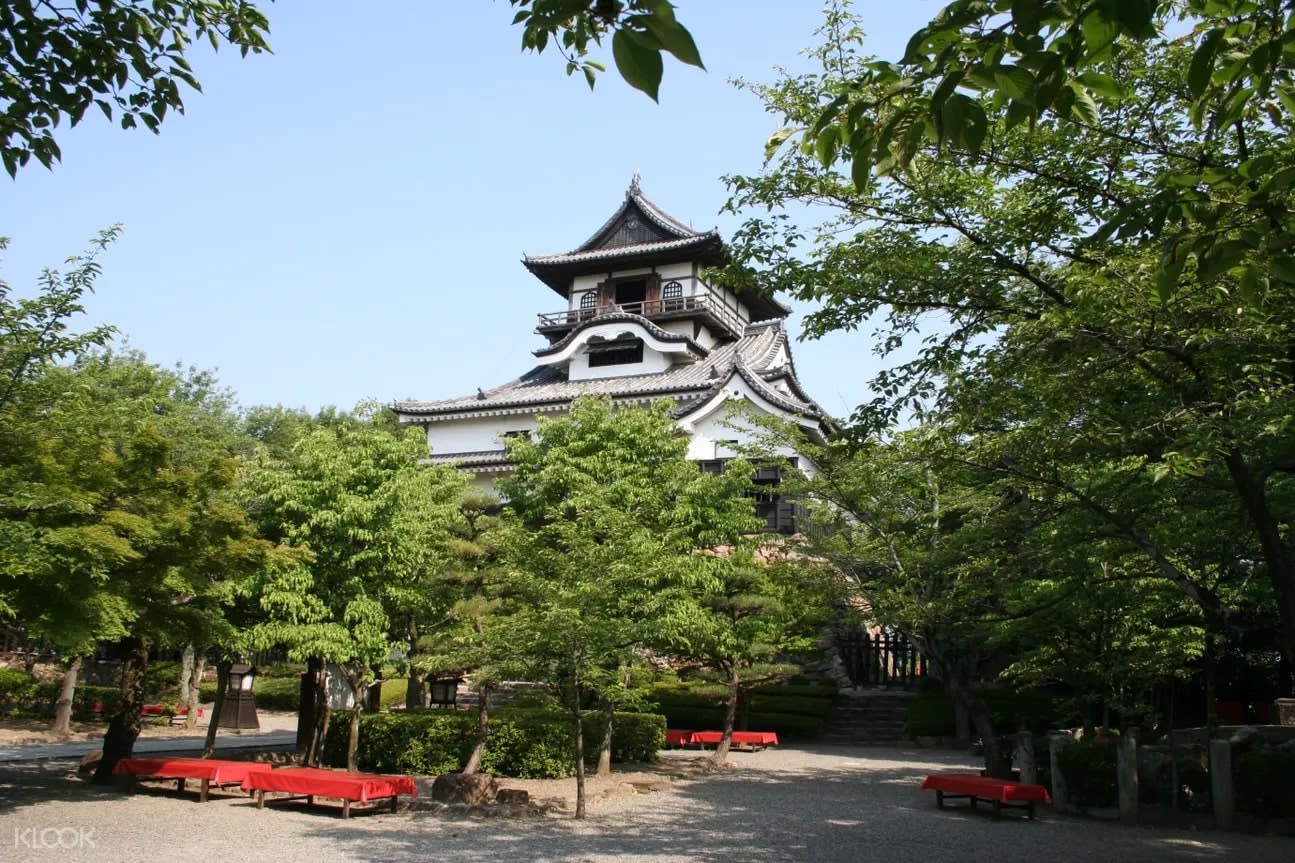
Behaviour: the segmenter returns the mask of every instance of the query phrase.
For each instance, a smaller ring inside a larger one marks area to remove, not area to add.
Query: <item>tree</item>
[[[509,0],[518,10],[513,23],[523,26],[522,46],[524,50],[542,51],[553,41],[566,61],[567,74],[582,73],[591,89],[595,85],[597,73],[606,70],[601,62],[587,59],[591,43],[599,45],[608,32],[612,32],[612,51],[617,70],[628,84],[656,100],[663,73],[662,53],[669,53],[682,63],[705,68],[690,33],[675,18],[673,4],[663,0]]]
[[[123,650],[121,708],[109,724],[96,781],[110,781],[114,762],[130,754],[139,730],[143,678],[151,648],[214,639],[229,631],[223,614],[238,581],[260,568],[269,548],[259,541],[230,492],[238,480],[231,433],[234,426],[228,400],[209,374],[197,371],[170,372],[147,363],[140,354],[103,351],[84,354],[68,366],[49,366],[27,386],[27,405],[40,404],[39,421],[19,425],[17,458],[4,467],[2,481],[8,585],[14,616],[53,641],[67,657],[77,657],[100,641],[119,641]],[[64,703],[73,681],[65,680]]]
[[[201,90],[185,54],[195,41],[208,40],[215,50],[223,43],[238,47],[243,54],[268,52],[268,23],[261,10],[246,0],[15,0],[0,7],[0,158],[11,177],[32,158],[49,169],[61,156],[53,131],[63,119],[76,126],[91,107],[97,107],[110,121],[116,112],[123,129],[142,123],[156,134],[168,110],[183,112],[180,84]]]
[[[1292,181],[1267,146],[1252,150],[1251,143],[1274,132],[1286,138],[1295,120],[1295,89],[1288,46],[1295,28],[1283,0],[1125,0],[954,0],[910,39],[903,58],[896,62],[873,61],[824,94],[816,115],[803,126],[802,147],[828,167],[839,159],[849,163],[858,188],[907,166],[927,145],[977,154],[987,145],[993,124],[1057,124],[1083,136],[1105,124],[1101,108],[1127,102],[1132,82],[1111,69],[1127,56],[1139,54],[1138,42],[1171,42],[1184,48],[1176,96],[1183,119],[1190,122],[1194,147],[1177,147],[1174,156],[1149,168],[1140,194],[1104,212],[1095,236],[1161,243],[1154,288],[1164,297],[1174,292],[1190,260],[1206,282],[1229,271],[1254,295],[1270,284],[1295,284],[1289,192]],[[770,142],[775,147],[795,132],[788,128]]]
[[[264,618],[252,631],[258,645],[283,644],[296,661],[316,660],[337,665],[352,693],[357,707],[351,718],[347,769],[356,770],[360,710],[375,670],[389,660],[396,648],[407,649],[403,632],[393,623],[393,607],[408,589],[445,564],[449,525],[454,519],[467,481],[453,469],[420,466],[425,444],[413,430],[389,428],[375,414],[378,408],[365,408],[309,431],[282,460],[267,459],[249,481],[252,514],[267,538],[299,551],[305,562],[269,571],[259,593]],[[308,761],[317,762],[329,719],[324,688],[318,687],[317,728],[307,751]]]
[[[1010,105],[987,102],[985,136],[973,146],[912,135],[912,152],[862,188],[815,157],[788,151],[761,177],[733,178],[734,208],[780,208],[806,202],[835,208],[807,250],[785,212],[749,221],[736,237],[736,259],[753,265],[731,269],[729,278],[754,286],[788,286],[799,298],[823,303],[808,322],[811,334],[877,321],[882,354],[921,337],[913,358],[879,375],[876,400],[855,414],[861,432],[875,431],[913,411],[949,432],[944,455],[1024,486],[1043,488],[1083,508],[1154,565],[1154,576],[1174,585],[1218,622],[1228,615],[1209,574],[1227,571],[1235,585],[1254,571],[1270,581],[1287,656],[1295,654],[1295,557],[1284,524],[1292,502],[1290,402],[1295,379],[1289,356],[1294,293],[1280,280],[1261,281],[1251,265],[1278,263],[1281,251],[1251,252],[1243,241],[1225,261],[1204,248],[1167,283],[1160,240],[1137,231],[1097,231],[1127,211],[1161,206],[1160,183],[1184,165],[1240,164],[1257,158],[1278,175],[1294,164],[1287,138],[1246,112],[1218,136],[1199,130],[1191,81],[1197,54],[1179,42],[1152,40],[1088,59],[1084,74],[1112,79],[1122,95],[1095,104],[1093,119],[1076,135],[1073,119],[1041,114],[1031,126],[1017,122]],[[825,73],[752,88],[791,125],[811,126],[828,94],[847,89],[870,105],[887,97],[888,80],[871,78],[873,61],[858,52],[858,27],[839,8],[830,18],[819,56]],[[1210,502],[1211,523],[1232,524],[1239,513],[1248,532],[1207,547],[1192,526],[1195,516],[1180,505],[1184,498]],[[1214,233],[1222,245],[1248,231],[1248,209]]]
[[[51,363],[106,343],[114,332],[113,328],[101,325],[81,334],[68,333],[69,319],[83,313],[82,298],[91,291],[99,273],[98,254],[115,240],[120,228],[115,226],[98,235],[87,252],[67,259],[71,269],[65,274],[46,268],[39,277],[37,296],[25,299],[12,297],[12,287],[0,279],[0,414],[5,417],[4,429],[35,407],[19,404],[25,386]],[[0,252],[8,247],[8,239],[0,237]]]
[[[53,132],[64,119],[75,127],[93,107],[128,130],[140,124],[157,134],[168,111],[184,112],[180,85],[202,90],[189,62],[189,51],[196,42],[208,41],[215,51],[224,43],[237,48],[243,55],[269,52],[267,16],[250,0],[15,0],[0,7],[0,158],[11,177],[33,158],[48,169],[62,156]],[[669,53],[683,63],[703,66],[690,34],[675,18],[671,3],[657,0],[509,0],[518,10],[513,23],[523,25],[522,48],[542,52],[552,41],[567,61],[567,74],[581,71],[592,88],[603,64],[586,58],[590,48],[611,32],[613,59],[625,81],[655,99],[663,71],[661,53]]]
[[[432,574],[430,583],[412,592],[403,611],[411,650],[406,705],[410,709],[422,707],[427,678],[469,679],[478,696],[476,741],[462,772],[473,775],[480,766],[489,736],[491,695],[501,678],[499,667],[507,663],[491,640],[498,621],[507,622],[512,598],[507,595],[505,574],[502,567],[503,541],[499,501],[488,494],[470,494],[462,501],[458,519],[450,525],[449,561],[442,571]]]
[[[678,434],[666,400],[645,407],[612,405],[597,399],[580,399],[565,418],[542,421],[534,441],[515,437],[507,442],[516,471],[501,484],[509,518],[504,557],[510,575],[508,590],[517,597],[516,612],[494,629],[519,659],[528,678],[548,683],[557,691],[572,719],[576,748],[577,816],[584,815],[584,743],[580,720],[583,709],[597,703],[608,720],[614,707],[630,699],[625,671],[652,643],[674,586],[684,582],[701,566],[697,551],[731,542],[754,523],[749,500],[731,491],[748,483],[742,474],[725,479],[704,474],[685,458],[687,440]],[[610,747],[610,725],[604,723],[604,750]]]
[[[740,472],[750,466],[741,460],[730,464],[728,471],[741,478],[736,486],[731,485],[728,499],[741,502],[746,509],[728,513],[737,529],[731,543],[718,549],[699,550],[687,568],[665,590],[660,618],[655,627],[654,647],[681,664],[717,678],[725,686],[725,712],[720,741],[711,757],[718,765],[727,761],[740,703],[747,700],[754,688],[786,679],[801,670],[791,660],[811,652],[841,593],[834,574],[773,539],[752,533],[744,518],[750,516],[750,501],[741,494],[747,483]],[[722,492],[710,500],[725,500]]]

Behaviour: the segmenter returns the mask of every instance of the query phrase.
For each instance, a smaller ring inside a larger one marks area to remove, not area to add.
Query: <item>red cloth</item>
[[[114,774],[155,777],[169,779],[206,779],[217,784],[242,782],[251,774],[270,771],[272,766],[264,763],[180,757],[136,757],[119,760],[114,768]]]
[[[350,773],[340,770],[299,767],[290,767],[250,774],[243,780],[242,788],[248,791],[266,791],[336,798],[364,803],[401,794],[417,796],[416,787],[412,778],[407,776]]]
[[[732,743],[738,745],[755,745],[766,746],[779,744],[777,733],[769,732],[736,731],[732,733]],[[703,745],[707,744],[716,745],[722,740],[722,732],[714,731],[701,731],[692,733],[689,743]]]
[[[922,790],[935,790],[957,795],[966,795],[986,800],[997,800],[1004,803],[1014,802],[1037,801],[1051,803],[1050,796],[1045,786],[979,776],[970,774],[935,774],[927,776],[921,786]]]
[[[666,729],[666,745],[677,746],[686,746],[692,744],[692,736],[694,732],[690,730],[686,730]]]

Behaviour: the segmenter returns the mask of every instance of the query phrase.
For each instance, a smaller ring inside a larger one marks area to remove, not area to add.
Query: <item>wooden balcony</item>
[[[741,336],[746,323],[731,309],[709,296],[684,296],[619,304],[608,304],[575,310],[569,309],[558,312],[539,314],[536,331],[555,341],[579,324],[605,315],[619,312],[638,315],[655,322],[700,317],[710,326],[724,329],[736,336]]]

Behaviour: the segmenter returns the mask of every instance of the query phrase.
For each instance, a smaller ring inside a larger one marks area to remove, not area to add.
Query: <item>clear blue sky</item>
[[[267,4],[274,55],[244,57],[198,45],[190,57],[204,92],[185,92],[186,114],[167,117],[160,134],[121,130],[92,111],[78,128],[60,133],[63,159],[52,171],[29,165],[0,194],[0,233],[12,239],[0,276],[23,294],[43,266],[58,265],[102,228],[120,221],[125,233],[103,258],[104,274],[88,304],[89,319],[113,324],[154,362],[213,368],[243,404],[351,407],[361,399],[442,398],[505,382],[533,366],[535,314],[559,309],[563,301],[521,267],[521,254],[564,252],[584,241],[618,205],[635,171],[648,197],[698,230],[718,226],[727,237],[739,223],[718,213],[727,196],[720,175],[758,171],[765,137],[777,127],[754,97],[731,86],[729,78],[773,81],[775,65],[798,70],[822,15],[817,0],[677,0],[678,16],[696,37],[708,72],[667,61],[659,106],[608,72],[591,94],[580,78],[567,78],[557,53],[522,54],[505,0],[446,3],[415,0],[284,0]],[[829,412],[842,416],[868,397],[866,382],[878,365],[866,333],[853,333],[793,347],[802,382]],[[856,0],[874,54],[897,58],[908,36],[940,8],[930,0]]]

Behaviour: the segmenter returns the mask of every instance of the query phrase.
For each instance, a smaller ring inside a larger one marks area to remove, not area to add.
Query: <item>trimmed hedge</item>
[[[476,731],[476,713],[468,711],[431,710],[360,714],[361,729],[357,759],[362,770],[433,775],[460,770],[471,753]],[[574,746],[568,718],[560,713],[530,709],[501,708],[491,712],[490,734],[482,764],[484,772],[517,778],[563,778],[574,774]],[[658,714],[616,713],[612,757],[616,762],[652,760],[664,742],[665,720]],[[350,713],[334,713],[322,756],[330,766],[344,766]],[[594,761],[601,736],[601,715],[591,712],[584,717],[587,756]]]
[[[739,712],[738,725],[762,731],[774,731],[782,737],[806,739],[817,736],[838,692],[836,684],[829,681],[821,683],[801,683],[761,687],[754,690],[744,711]],[[702,730],[718,730],[723,727],[725,690],[713,684],[689,685],[680,683],[658,684],[653,688],[650,699],[666,717],[669,727]]]
[[[19,714],[43,716],[53,716],[59,691],[59,684],[42,682],[21,669],[0,668],[0,708]],[[75,688],[73,706],[73,719],[84,720],[96,718],[94,707],[96,703],[100,705],[104,714],[111,714],[120,702],[122,696],[118,687],[79,685]]]
[[[41,684],[34,676],[21,669],[5,667],[0,667],[0,707],[15,709],[29,709],[37,699]]]

